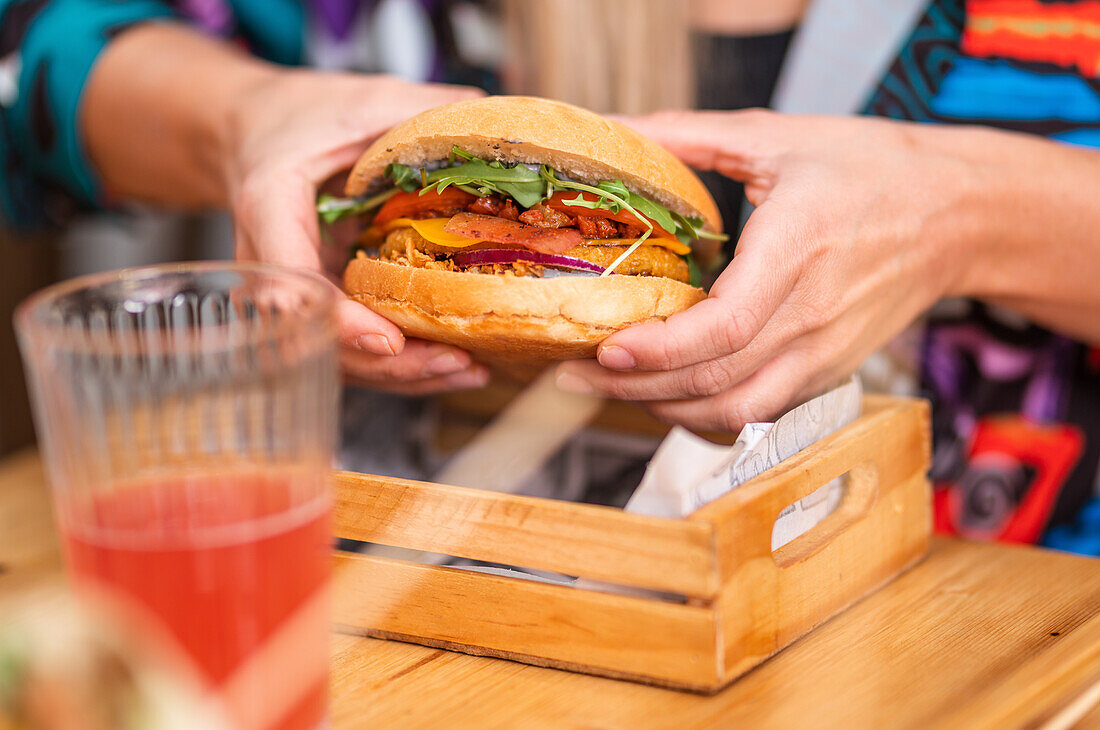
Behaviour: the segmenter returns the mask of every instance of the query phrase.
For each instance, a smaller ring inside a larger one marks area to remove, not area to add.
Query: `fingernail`
[[[617,370],[628,370],[635,368],[635,361],[633,357],[626,349],[613,345],[600,348],[597,357],[600,364],[607,368]]]
[[[447,352],[433,358],[426,363],[423,368],[424,375],[444,375],[461,371],[469,365],[468,361],[464,362],[457,357],[453,353]]]
[[[589,382],[580,376],[567,372],[559,372],[555,379],[556,386],[561,390],[574,393],[586,395],[594,394],[595,390]]]
[[[452,386],[462,388],[475,388],[485,386],[489,380],[489,371],[483,367],[473,367],[450,376],[447,379],[447,383]]]
[[[373,353],[383,355],[395,355],[396,353],[389,341],[385,336],[378,334],[359,335],[355,341],[359,349]]]

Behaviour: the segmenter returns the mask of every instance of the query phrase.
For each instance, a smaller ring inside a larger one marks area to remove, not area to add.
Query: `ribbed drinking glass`
[[[264,265],[195,263],[122,270],[64,282],[31,296],[16,312],[16,325],[35,411],[36,425],[73,587],[88,602],[107,610],[204,689],[232,726],[252,730],[318,728],[326,722],[327,647],[331,495],[328,480],[337,423],[337,377],[333,288],[318,276]]]

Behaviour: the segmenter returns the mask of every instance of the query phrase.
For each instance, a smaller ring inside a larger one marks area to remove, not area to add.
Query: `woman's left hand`
[[[855,370],[867,355],[892,338],[941,297],[954,293],[969,265],[966,248],[958,244],[982,193],[978,167],[953,151],[957,143],[982,144],[997,132],[937,128],[865,118],[793,117],[753,109],[741,112],[665,112],[628,122],[671,150],[693,168],[714,170],[745,183],[748,200],[756,206],[738,242],[736,253],[704,301],[662,322],[640,325],[612,335],[599,348],[597,361],[566,362],[558,367],[558,387],[643,402],[660,418],[697,428],[735,431],[747,422],[769,419],[791,403],[808,397]]]

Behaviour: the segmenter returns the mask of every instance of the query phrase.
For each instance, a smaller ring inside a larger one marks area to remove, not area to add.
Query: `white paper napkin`
[[[682,518],[858,418],[861,410],[862,390],[858,377],[854,376],[844,384],[786,413],[773,423],[753,423],[746,425],[733,446],[715,444],[676,426],[658,448],[639,486],[625,507],[626,511],[661,517]],[[772,537],[772,550],[776,549],[812,528],[837,507],[843,497],[843,482],[837,479],[783,510],[776,522]]]

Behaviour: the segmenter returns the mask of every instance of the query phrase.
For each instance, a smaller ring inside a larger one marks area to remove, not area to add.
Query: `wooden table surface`
[[[706,697],[417,646],[342,635],[334,636],[331,690],[335,728],[839,728],[1060,728],[1100,725],[1100,561],[1032,549],[937,540],[927,558],[906,574],[810,634],[718,694]],[[0,461],[0,597],[11,595],[40,581],[56,578],[61,565],[40,465],[33,451]]]

